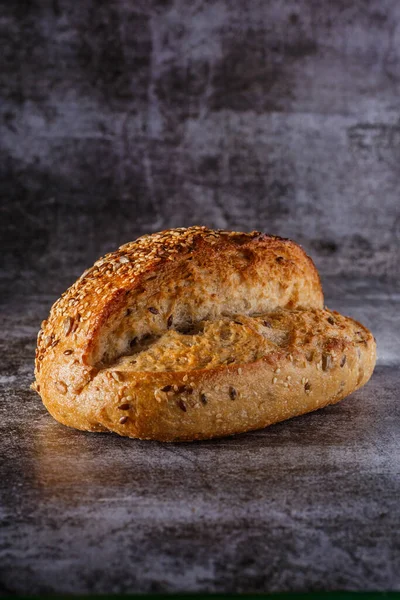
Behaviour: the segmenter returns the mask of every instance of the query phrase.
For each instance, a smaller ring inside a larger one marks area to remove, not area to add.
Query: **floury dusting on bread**
[[[256,232],[247,233],[191,227],[168,230],[139,238],[100,259],[71,286],[53,306],[38,335],[34,386],[51,414],[63,424],[89,431],[113,431],[126,436],[164,441],[196,440],[229,435],[263,427],[337,402],[367,382],[375,366],[376,350],[373,335],[358,322],[323,308],[323,294],[316,267],[300,246],[289,240]]]

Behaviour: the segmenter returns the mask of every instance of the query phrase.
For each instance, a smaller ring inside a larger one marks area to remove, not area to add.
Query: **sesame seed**
[[[327,318],[327,320],[331,325],[335,325],[335,321],[331,316]]]
[[[124,416],[119,419],[119,423],[122,425],[126,423],[128,420],[128,416]]]
[[[186,375],[188,374],[184,375],[183,380],[185,383],[188,379],[188,375]]]
[[[67,337],[70,333],[72,329],[73,324],[73,320],[71,317],[67,317],[64,321],[63,325],[64,329],[64,333]]]
[[[121,256],[119,259],[119,261],[121,264],[128,263],[130,262],[129,258],[126,256]]]
[[[59,392],[63,394],[67,394],[66,393],[68,389],[67,385],[62,381],[57,381],[56,384],[55,384]]]
[[[279,374],[281,370],[280,368],[276,368],[275,370],[276,371],[274,372]]]
[[[74,351],[71,349],[67,349],[62,353],[65,355],[71,355]]]
[[[49,336],[46,336],[43,340],[43,348],[46,349],[52,342],[52,338],[49,334]]]
[[[121,382],[123,379],[122,373],[117,371],[113,371],[112,373],[111,371],[111,375],[114,380],[118,382]]]
[[[304,388],[304,389],[306,393],[310,393],[311,389],[311,384],[308,382],[306,382]]]
[[[177,403],[177,405],[183,412],[187,412],[187,407],[185,403],[181,398]]]
[[[153,307],[149,307],[148,309],[151,313],[155,315],[159,314],[159,312],[157,308]]]
[[[264,326],[268,328],[272,328],[272,324],[268,321],[264,320],[263,323]]]
[[[228,392],[229,392],[229,396],[232,400],[236,399],[237,395],[237,393],[236,389],[232,386],[230,386]]]
[[[273,377],[272,382],[274,384],[278,381],[277,377]]]
[[[329,370],[332,364],[332,356],[329,354],[323,354],[322,357],[322,370],[326,372],[327,371]]]
[[[241,375],[242,373],[242,368],[239,367],[238,370],[238,374]]]
[[[174,386],[174,390],[178,393],[182,393],[187,392],[185,393],[191,394],[193,391],[193,389],[188,386],[184,385],[179,385],[181,386]]]
[[[131,409],[130,408],[130,404],[128,403],[124,403],[118,406],[119,411],[120,410],[124,410],[123,411]]]

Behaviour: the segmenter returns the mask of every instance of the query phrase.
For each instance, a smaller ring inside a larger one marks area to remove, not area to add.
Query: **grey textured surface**
[[[0,519],[0,589],[4,593],[205,591],[374,590],[400,590],[400,435],[399,373],[400,289],[369,280],[345,284],[335,279],[326,282],[328,304],[364,321],[376,334],[379,351],[378,368],[368,385],[338,405],[256,432],[217,441],[188,444],[163,444],[123,439],[113,435],[83,433],[60,426],[47,414],[37,395],[29,391],[36,329],[54,298],[49,296],[15,297],[2,306],[0,382]]]
[[[195,223],[234,229],[259,229],[296,239],[310,251],[324,274],[400,276],[400,205],[398,192],[400,177],[400,5],[398,0],[322,0],[212,0],[205,2],[190,0],[111,0],[99,3],[94,0],[35,0],[20,2],[0,1],[2,48],[0,56],[0,193],[4,199],[1,216],[4,268],[0,274],[16,286],[47,292],[47,276],[61,270],[73,279],[102,254],[142,232]]]
[[[107,0],[0,0],[0,507],[0,593],[172,591],[267,591],[341,589],[400,589],[400,414],[399,410],[400,316],[400,2],[396,0]],[[370,326],[378,340],[379,364],[371,383],[341,404],[258,432],[220,441],[166,446],[68,430],[51,419],[30,387],[36,333],[52,302],[100,255],[145,232],[194,223],[243,230],[257,229],[296,239],[313,257],[323,277],[328,304]]]

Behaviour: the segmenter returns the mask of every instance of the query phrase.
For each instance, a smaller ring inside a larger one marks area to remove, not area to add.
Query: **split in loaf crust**
[[[63,424],[90,431],[114,431],[122,435],[164,441],[206,439],[255,429],[335,403],[366,383],[374,369],[376,350],[373,334],[357,322],[323,308],[323,297],[319,276],[311,259],[292,241],[256,232],[246,233],[192,227],[169,230],[140,238],[99,260],[70,287],[54,305],[38,336],[34,386],[51,414]]]

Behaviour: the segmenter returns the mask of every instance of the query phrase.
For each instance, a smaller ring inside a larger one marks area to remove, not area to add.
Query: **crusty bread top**
[[[131,343],[150,335],[159,335],[171,328],[179,329],[201,320],[241,314],[248,315],[267,312],[280,308],[323,308],[323,296],[318,273],[312,261],[298,245],[289,240],[256,232],[247,233],[209,230],[205,226],[175,229],[144,236],[101,258],[76,281],[52,307],[48,320],[43,322],[39,333],[36,363],[37,380],[42,362],[67,355],[72,346],[76,362],[86,367],[86,374],[110,364],[129,352]]]
[[[123,356],[110,366],[110,370],[121,374],[128,371],[138,373],[175,372],[208,369],[231,365],[242,366],[268,356],[269,362],[277,362],[285,356],[290,356],[294,364],[314,362],[326,372],[338,361],[344,365],[346,361],[346,352],[353,347],[366,346],[373,338],[366,328],[359,323],[334,311],[311,309],[296,309],[292,310],[278,309],[273,312],[254,316],[236,315],[232,318],[223,317],[214,321],[201,321],[184,331],[169,330],[159,337],[150,337],[132,346],[130,355]]]

